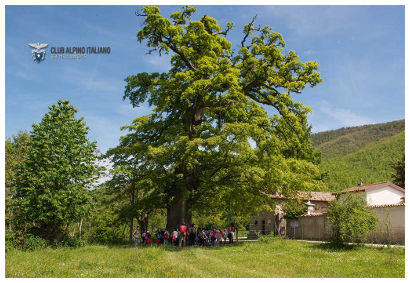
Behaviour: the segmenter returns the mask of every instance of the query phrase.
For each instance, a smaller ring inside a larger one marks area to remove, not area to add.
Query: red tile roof
[[[405,192],[405,189],[398,186],[392,183],[388,182],[382,182],[380,183],[371,184],[361,185],[360,187],[360,185],[346,189],[345,189],[339,192],[342,193],[352,192],[361,191],[369,191],[377,189],[388,186],[393,188],[399,191],[404,192]],[[338,193],[333,193],[336,194]]]
[[[304,200],[319,201],[323,201],[328,202],[334,200],[335,200],[335,196],[330,192],[308,192],[302,191],[297,194],[296,198]],[[276,194],[274,195],[268,195],[273,199],[285,199],[288,198],[280,194]]]
[[[326,215],[326,212],[316,212],[318,213],[313,212],[310,214],[304,214],[299,217],[304,217],[319,216]]]
[[[390,204],[374,205],[368,206],[366,207],[373,208],[377,208],[388,207],[392,207],[405,206],[405,203],[398,203],[396,204]]]

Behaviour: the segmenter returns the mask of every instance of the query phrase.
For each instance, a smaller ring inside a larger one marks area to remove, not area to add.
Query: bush
[[[23,246],[23,250],[29,250],[31,251],[44,248],[48,246],[48,242],[44,239],[35,235],[27,234],[25,238],[25,241]]]
[[[273,232],[269,233],[271,234],[266,235],[262,235],[259,233],[257,233],[258,237],[258,241],[267,243],[277,240],[282,240],[282,238],[278,235],[275,236]]]
[[[115,211],[109,209],[104,211],[100,211],[94,214],[92,219],[90,232],[88,230],[87,236],[89,243],[113,244],[122,243],[127,240],[127,236],[124,236],[124,231],[127,231],[128,226],[121,221]]]
[[[377,224],[377,218],[372,210],[366,206],[365,200],[359,196],[351,194],[345,194],[340,196],[337,200],[331,202],[327,215],[334,228],[334,233],[331,241],[335,244],[342,244],[350,242],[361,243],[365,241],[368,233],[376,228]]]
[[[19,245],[21,241],[20,234],[17,232],[6,231],[5,236],[5,250],[7,251],[11,250],[15,248]]]
[[[89,243],[86,240],[80,239],[73,237],[71,237],[66,239],[61,242],[61,246],[66,247],[83,247],[87,245]]]

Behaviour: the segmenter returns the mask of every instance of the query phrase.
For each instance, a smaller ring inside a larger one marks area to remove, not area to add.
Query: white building
[[[403,202],[405,194],[405,189],[398,186],[389,182],[378,183],[365,185],[361,185],[343,190],[339,193],[343,193],[354,192],[361,193],[366,201],[368,206],[385,205],[389,205],[398,204]]]

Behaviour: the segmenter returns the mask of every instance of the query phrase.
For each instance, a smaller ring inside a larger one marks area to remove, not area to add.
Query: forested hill
[[[312,140],[315,147],[322,152],[322,157],[321,170],[328,173],[328,175],[325,180],[330,191],[337,191],[357,185],[362,177],[363,183],[372,183],[392,180],[391,176],[394,171],[391,167],[391,164],[398,161],[404,153],[405,147],[404,136],[405,124],[404,119],[392,122],[355,127],[343,128],[336,130],[317,133],[312,135]]]

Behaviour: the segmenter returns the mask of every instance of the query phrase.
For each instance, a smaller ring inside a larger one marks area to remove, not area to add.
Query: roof
[[[313,212],[310,214],[304,214],[299,216],[302,217],[306,217],[319,216],[326,215],[326,212],[316,212],[318,213]]]
[[[393,188],[404,193],[405,191],[405,189],[398,186],[392,183],[388,182],[380,182],[382,183],[368,184],[364,185],[360,185],[346,189],[343,190],[339,192],[338,193],[344,193],[360,191],[366,191],[364,192],[370,191],[384,187],[388,186]],[[333,194],[337,194],[337,192],[336,193]]]
[[[393,204],[388,204],[374,205],[368,206],[366,207],[372,208],[376,208],[391,207],[405,206],[405,203],[399,202],[401,203]]]
[[[308,192],[302,191],[297,194],[296,198],[304,200],[319,201],[323,201],[328,202],[334,200],[335,200],[335,196],[330,192]],[[268,195],[273,199],[284,199],[289,198],[280,194],[277,194],[273,195]]]

